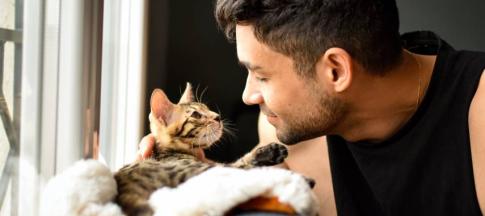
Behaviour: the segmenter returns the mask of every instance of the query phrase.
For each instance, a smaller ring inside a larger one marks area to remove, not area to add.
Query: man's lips
[[[278,118],[278,116],[267,108],[268,107],[262,106],[260,106],[260,109],[263,115],[265,115],[268,122],[273,125],[275,126]]]
[[[263,112],[264,115],[268,117],[272,117],[275,118],[278,117],[274,114],[268,114]]]
[[[268,117],[277,117],[277,115],[272,112],[267,108],[263,106],[260,106],[260,109],[263,114]]]
[[[276,122],[278,117],[274,115],[272,116],[270,116],[266,115],[266,118],[268,122],[274,126],[276,125]]]

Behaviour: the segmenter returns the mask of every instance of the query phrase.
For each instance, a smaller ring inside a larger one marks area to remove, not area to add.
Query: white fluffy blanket
[[[317,203],[314,195],[306,182],[301,175],[285,170],[277,168],[257,168],[246,170],[224,167],[216,167],[190,179],[176,188],[162,188],[153,193],[150,198],[150,203],[157,216],[222,215],[235,206],[252,198],[260,196],[277,196],[279,201],[290,205],[301,215],[317,215]],[[50,180],[44,191],[41,206],[41,215],[75,215],[84,216],[99,215],[106,216],[123,215],[119,207],[112,201],[116,194],[116,183],[111,172],[105,165],[93,160],[84,160],[78,162],[68,169]]]

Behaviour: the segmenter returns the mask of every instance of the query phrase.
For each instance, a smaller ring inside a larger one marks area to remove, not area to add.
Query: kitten
[[[151,107],[151,112],[149,116],[151,132],[154,136],[156,141],[152,157],[146,160],[136,162],[122,168],[115,174],[118,190],[116,201],[127,215],[152,215],[153,211],[149,205],[148,200],[151,194],[160,187],[174,187],[218,164],[211,164],[203,162],[196,157],[193,150],[197,148],[208,148],[222,137],[223,125],[218,114],[208,109],[206,105],[194,101],[191,86],[189,82],[178,104],[172,104],[162,90],[156,89],[152,94],[150,103]],[[275,165],[283,162],[287,155],[286,146],[279,144],[273,143],[256,149],[232,164],[222,165],[241,168],[248,168],[265,165]]]

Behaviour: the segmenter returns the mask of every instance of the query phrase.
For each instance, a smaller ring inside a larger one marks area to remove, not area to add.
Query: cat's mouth
[[[192,144],[191,147],[194,148],[204,148],[208,147],[208,145],[202,144]]]

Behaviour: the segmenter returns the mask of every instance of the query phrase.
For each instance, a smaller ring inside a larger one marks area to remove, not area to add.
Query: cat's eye
[[[198,119],[200,119],[202,117],[201,113],[200,113],[196,111],[194,111],[191,115],[191,117]]]

